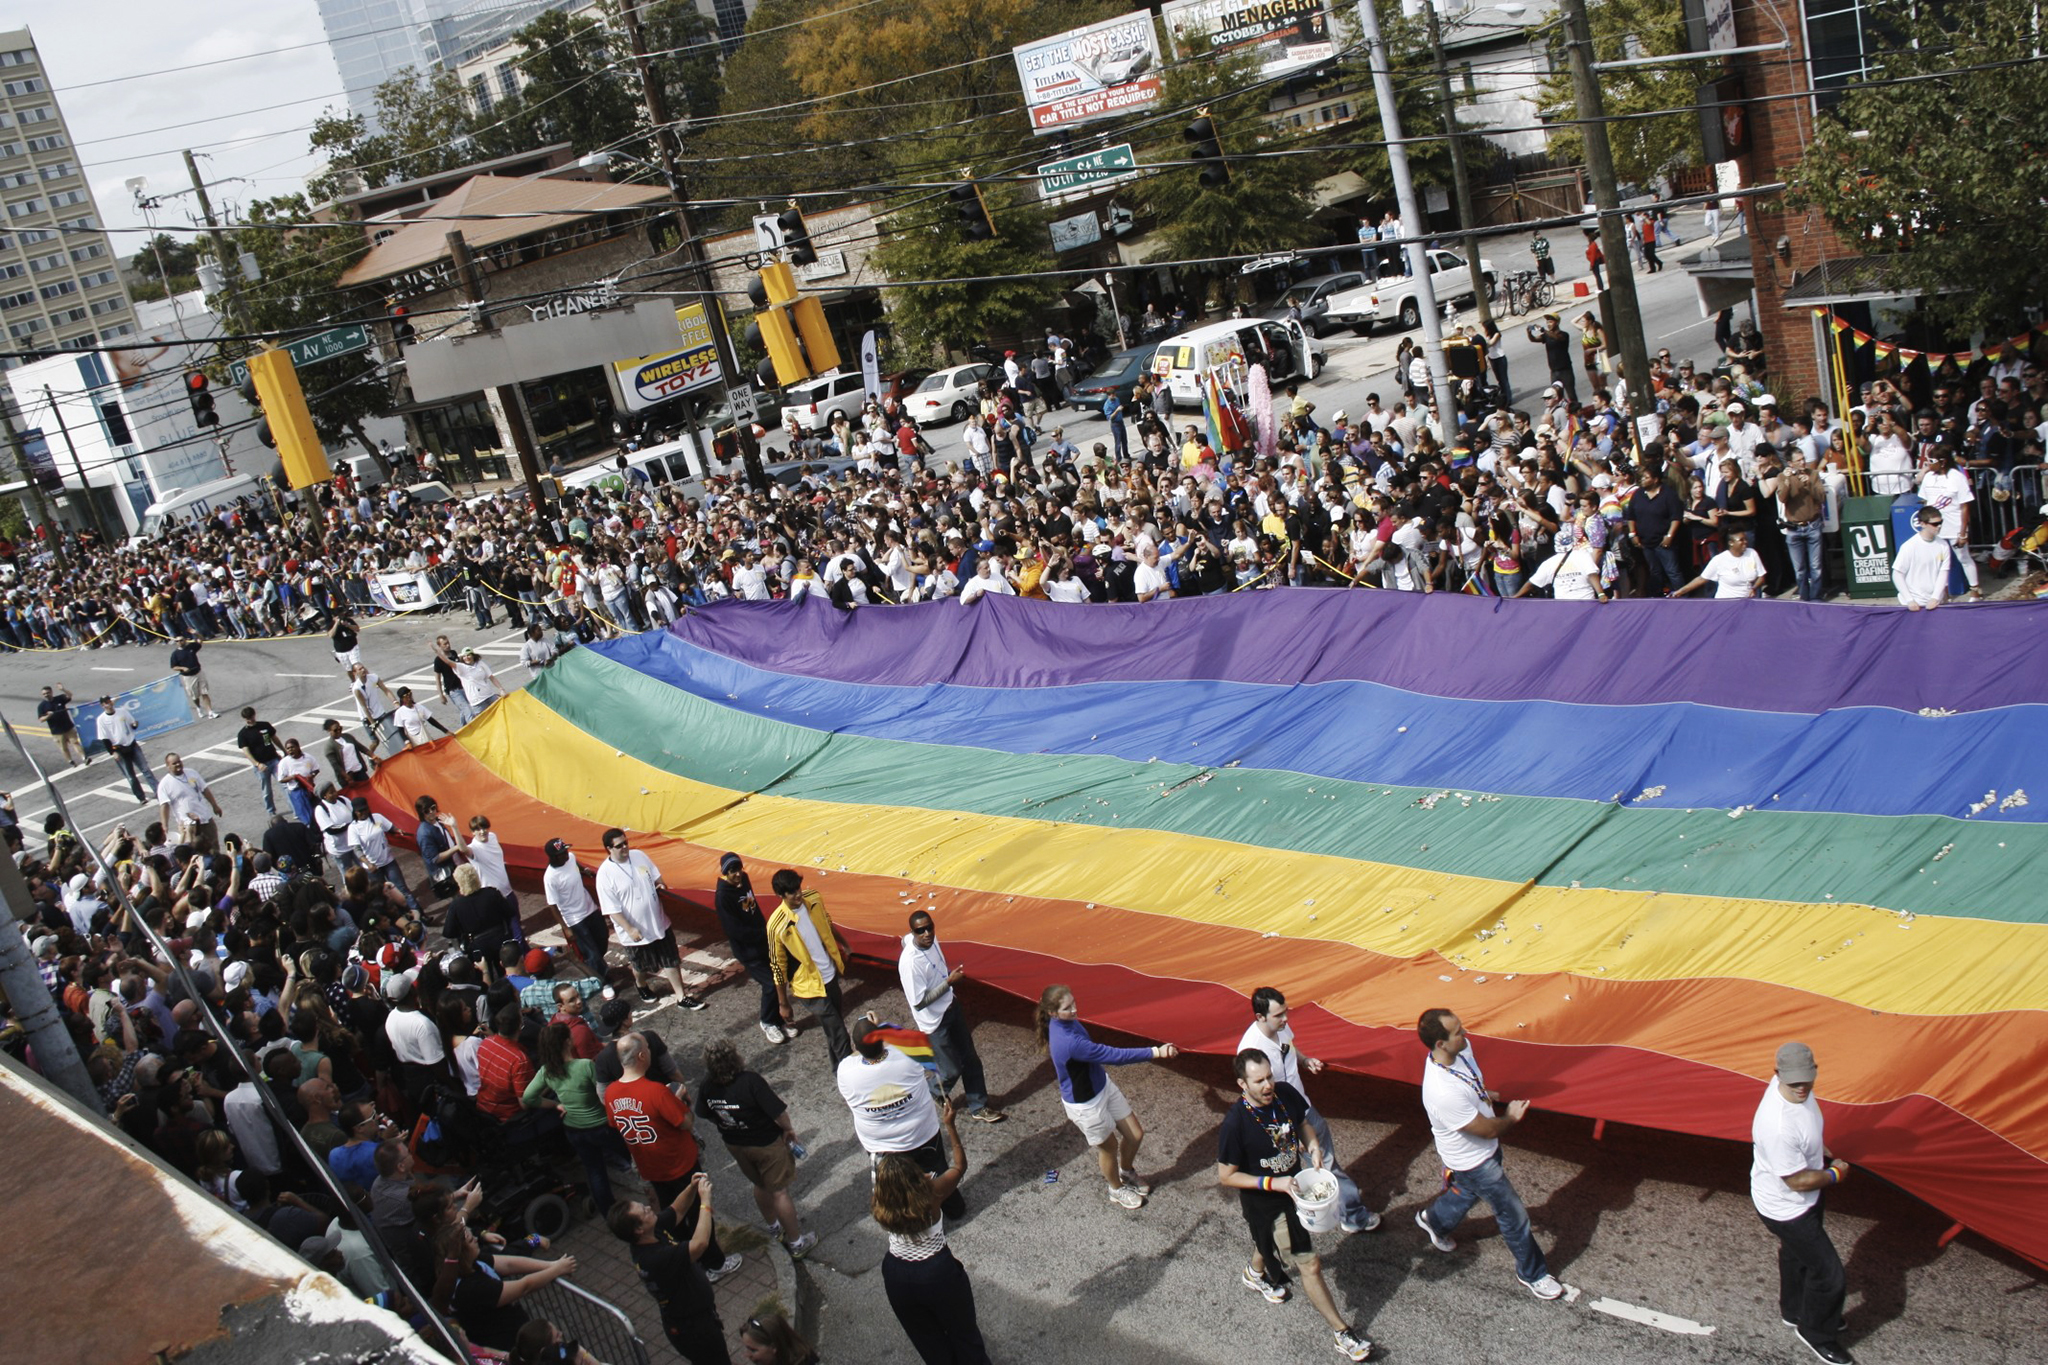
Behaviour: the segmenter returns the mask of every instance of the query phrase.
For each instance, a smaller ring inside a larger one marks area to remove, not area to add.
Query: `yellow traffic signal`
[[[785,386],[801,382],[811,377],[812,372],[806,365],[803,350],[789,313],[779,306],[771,306],[757,311],[748,331],[748,342],[765,350],[777,384]]]
[[[836,344],[826,320],[821,300],[814,296],[804,296],[796,300],[789,309],[810,373],[814,375],[826,373],[839,367],[840,359]]]
[[[322,441],[318,437],[290,356],[285,350],[272,348],[248,356],[246,363],[281,460],[289,487],[300,489],[329,479],[333,476]]]

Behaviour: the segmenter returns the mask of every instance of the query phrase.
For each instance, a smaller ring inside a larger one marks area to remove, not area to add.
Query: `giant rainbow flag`
[[[2048,894],[2048,605],[1907,612],[1765,603],[1506,603],[1449,595],[1286,590],[1082,609],[1008,597],[842,613],[822,603],[723,603],[660,631],[574,652],[452,739],[384,765],[376,798],[395,816],[426,790],[459,817],[488,812],[516,867],[538,868],[542,842],[560,834],[594,863],[603,827],[630,827],[676,888],[710,888],[720,853],[804,869],[858,948],[892,955],[911,906],[933,909],[951,953],[983,980],[1030,998],[1052,979],[1073,983],[1094,1020],[1217,1053],[1235,1047],[1254,986],[1285,988],[1305,1047],[1343,1068],[1415,1081],[1424,1060],[1412,1026],[1424,1007],[1453,1007],[1482,1044],[1491,1077],[1549,1109],[1742,1141],[1781,1040],[1813,1044],[1833,1148],[2036,1262],[2048,1263]]]

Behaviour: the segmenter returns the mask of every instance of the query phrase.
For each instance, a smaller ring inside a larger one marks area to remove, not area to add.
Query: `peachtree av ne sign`
[[[315,335],[290,342],[285,346],[296,368],[369,348],[371,335],[364,324],[346,324]],[[230,381],[238,387],[248,381],[247,365],[238,359],[230,365]]]
[[[1126,143],[1085,154],[1064,158],[1040,165],[1037,170],[1041,183],[1041,200],[1055,202],[1090,193],[1133,178],[1137,175],[1137,164],[1131,144]]]

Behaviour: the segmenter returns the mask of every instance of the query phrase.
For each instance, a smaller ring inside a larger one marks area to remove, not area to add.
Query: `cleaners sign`
[[[645,410],[675,396],[717,382],[720,372],[715,347],[702,303],[691,303],[675,310],[683,341],[682,349],[658,355],[618,361],[613,365],[626,410],[635,411]]]

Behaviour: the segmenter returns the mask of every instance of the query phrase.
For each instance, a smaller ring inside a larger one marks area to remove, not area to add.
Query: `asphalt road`
[[[1387,1222],[1377,1234],[1319,1239],[1340,1305],[1395,1361],[1569,1365],[1613,1361],[1765,1362],[1808,1358],[1776,1315],[1774,1246],[1747,1201],[1747,1146],[1611,1125],[1597,1141],[1587,1120],[1537,1111],[1508,1141],[1508,1164],[1557,1275],[1577,1292],[1568,1303],[1538,1303],[1513,1278],[1512,1261],[1483,1212],[1466,1222],[1449,1257],[1432,1252],[1410,1220],[1438,1179],[1416,1089],[1325,1072],[1309,1089],[1332,1123],[1340,1155]],[[973,1278],[982,1325],[999,1362],[1309,1362],[1334,1358],[1316,1312],[1303,1298],[1272,1307],[1235,1283],[1250,1244],[1233,1199],[1213,1184],[1216,1125],[1233,1092],[1221,1057],[1123,1068],[1118,1077],[1149,1132],[1138,1165],[1156,1193],[1137,1213],[1114,1208],[1030,1038],[1028,1003],[970,984],[963,991],[996,1099],[1012,1118],[999,1126],[967,1124],[969,1216],[948,1233]],[[1860,1173],[1831,1196],[1830,1227],[1849,1269],[1849,1344],[1866,1362],[2036,1362],[2048,1337],[2048,1287],[2041,1273],[1967,1232],[1943,1248],[1946,1219],[1917,1201]],[[707,1013],[658,1010],[652,1022],[690,1062],[706,1037],[729,1035],[783,1095],[811,1149],[794,1193],[821,1245],[784,1282],[834,1365],[907,1360],[907,1346],[886,1306],[878,1270],[884,1239],[866,1215],[867,1175],[814,1028],[787,1047],[769,1048],[752,1025],[754,988],[744,980],[712,991]],[[311,739],[324,716],[349,714],[344,685],[322,638],[210,646],[205,654],[221,718],[149,745],[153,765],[175,746],[217,786],[229,830],[261,831],[257,787],[232,743],[238,709],[252,703],[285,734]],[[68,683],[81,698],[163,675],[166,650],[125,647],[63,654],[0,656],[0,706],[40,759],[56,755],[31,716],[42,682]],[[523,677],[505,656],[509,632],[452,615],[376,625],[364,634],[365,657],[390,681],[426,682],[432,635],[483,646],[509,685]],[[90,838],[141,815],[105,760],[56,780]],[[892,967],[862,963],[852,978],[851,1006],[904,1015]],[[0,755],[0,778],[32,828],[48,805],[11,747]],[[751,1212],[739,1179],[714,1141],[709,1152],[725,1218]],[[691,946],[717,948],[715,924],[684,921]],[[443,793],[460,820],[473,813]]]

